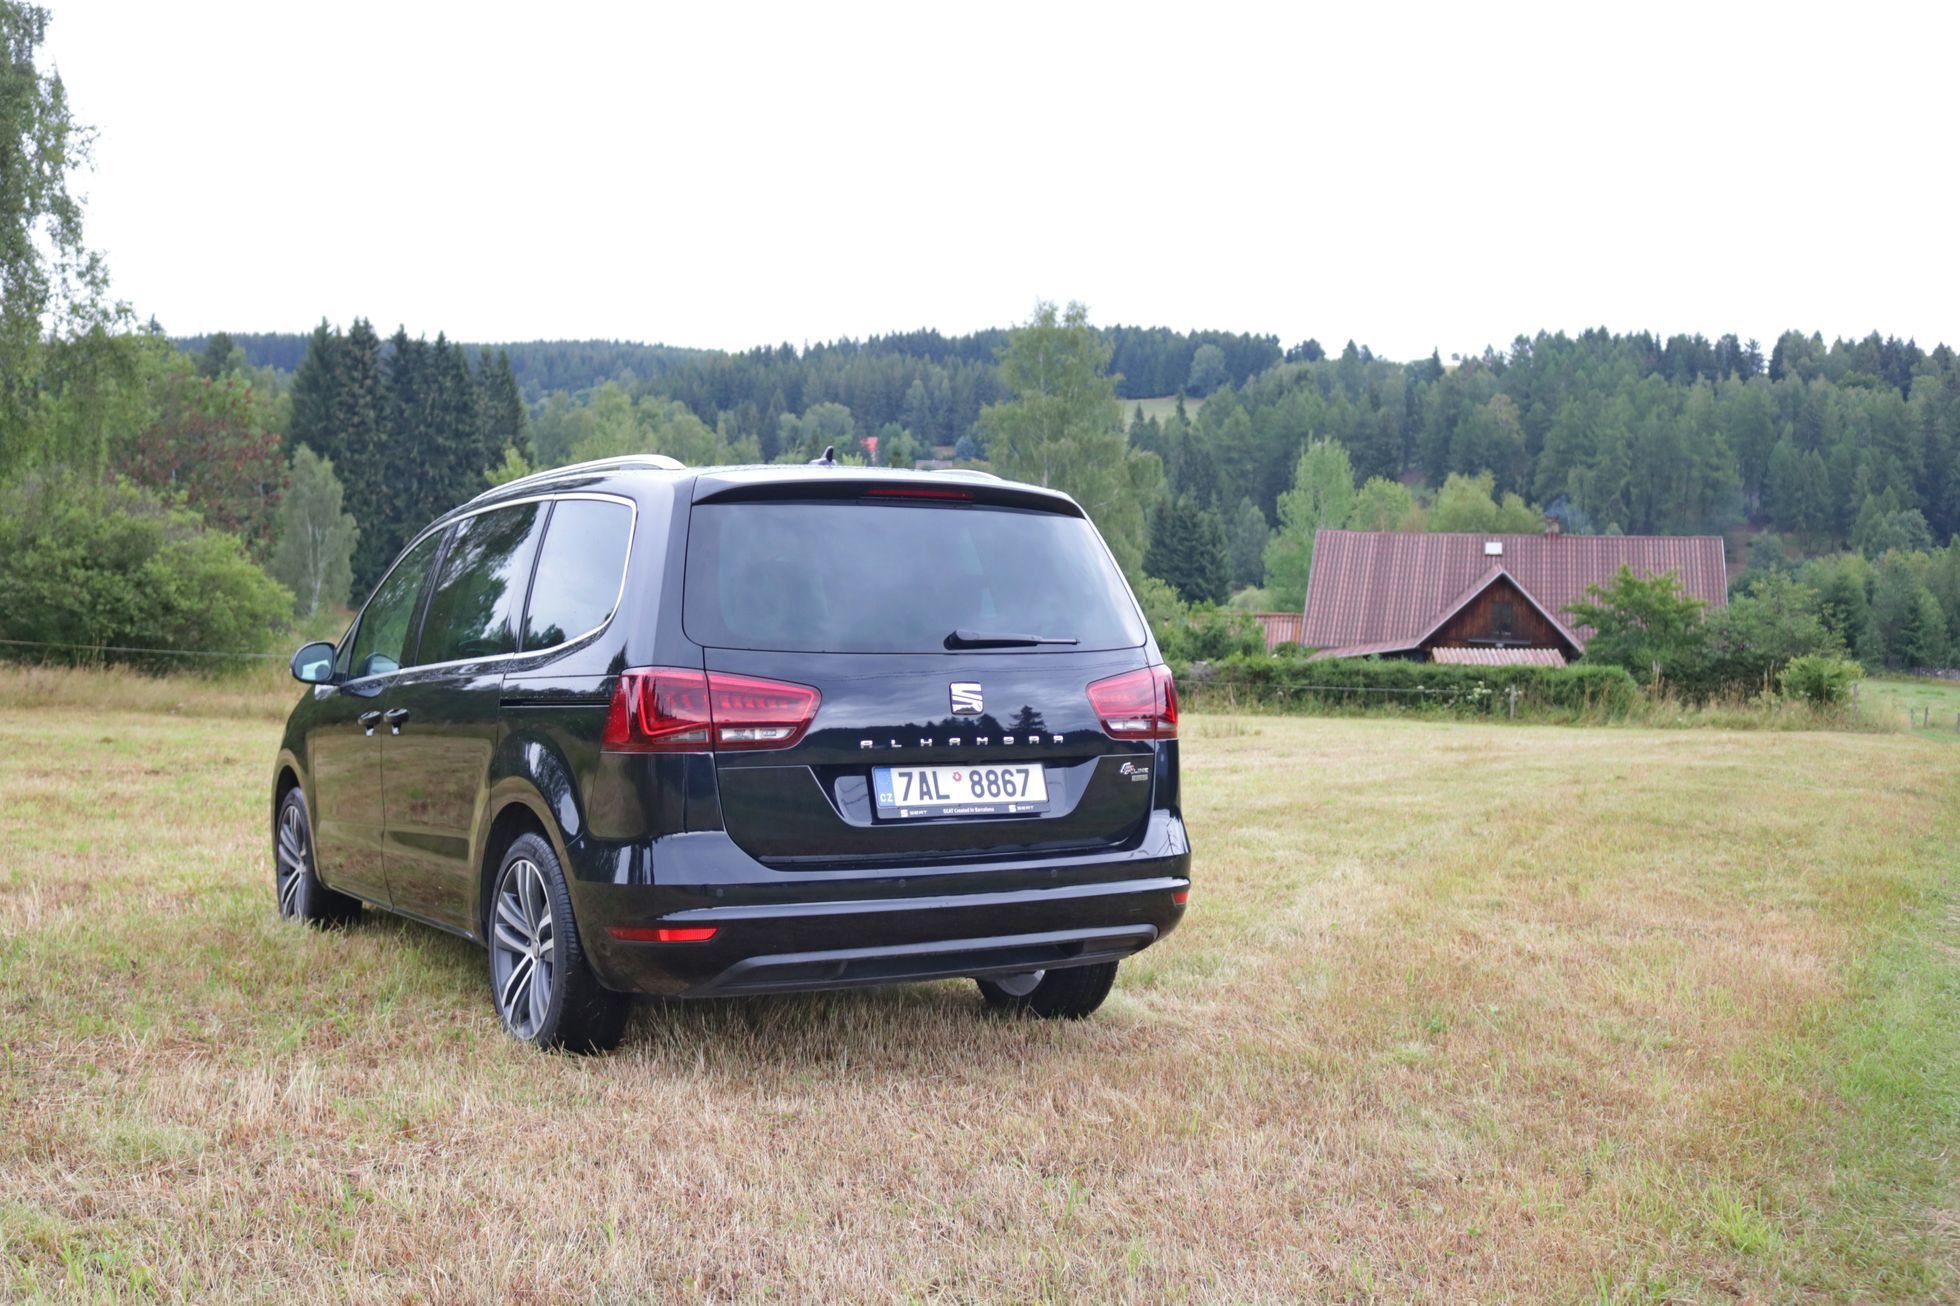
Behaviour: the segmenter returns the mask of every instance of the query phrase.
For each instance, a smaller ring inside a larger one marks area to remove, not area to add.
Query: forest
[[[1351,340],[1337,350],[1256,333],[1094,324],[1083,305],[1039,305],[1025,323],[958,336],[930,330],[734,351],[604,340],[475,343],[321,320],[310,332],[245,332],[176,337],[113,297],[103,259],[87,245],[65,168],[81,146],[58,81],[33,61],[47,15],[0,0],[8,41],[0,91],[13,106],[0,151],[0,474],[0,634],[88,648],[188,640],[193,609],[216,613],[199,638],[244,646],[284,608],[307,620],[357,601],[413,532],[450,506],[532,469],[627,452],[666,452],[690,464],[809,460],[833,445],[847,462],[984,468],[1065,488],[1088,508],[1154,616],[1183,631],[1191,605],[1298,611],[1317,529],[1538,530],[1551,518],[1570,533],[1712,533],[1726,536],[1737,591],[1795,574],[1820,613],[1839,595],[1830,634],[1840,650],[1897,666],[1960,662],[1960,382],[1953,349],[1878,334],[1835,339],[1793,328],[1765,348],[1735,335],[1544,331],[1450,357],[1390,360]]]
[[[1491,475],[1495,491],[1545,506],[1576,532],[1723,533],[1743,524],[1769,528],[1792,553],[1944,544],[1960,526],[1960,416],[1953,350],[1878,335],[1826,343],[1819,333],[1785,332],[1769,353],[1734,336],[1543,332],[1452,360],[1389,361],[1352,342],[1331,357],[1312,339],[1282,352],[1271,336],[1116,326],[1101,329],[1118,400],[1179,396],[1192,404],[1181,416],[1131,413],[1131,441],[1163,458],[1169,491],[1226,514],[1248,501],[1270,521],[1308,439],[1332,438],[1349,451],[1356,476],[1440,487],[1451,474]],[[1005,330],[949,338],[932,331],[731,353],[602,342],[531,342],[493,347],[506,356],[533,412],[588,407],[605,386],[679,403],[729,443],[751,437],[765,461],[794,452],[786,438],[818,406],[847,410],[849,442],[903,433],[919,456],[985,457],[979,412],[1002,397],[996,358]],[[295,372],[312,336],[230,335],[246,366]],[[207,336],[176,342],[202,353]],[[487,347],[461,345],[473,360]]]

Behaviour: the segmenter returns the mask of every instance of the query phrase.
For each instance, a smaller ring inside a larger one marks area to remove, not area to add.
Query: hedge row
[[[1508,712],[1511,688],[1516,687],[1518,712],[1547,711],[1601,717],[1624,716],[1641,697],[1636,683],[1623,668],[1606,666],[1475,666],[1378,659],[1305,659],[1236,656],[1215,662],[1195,662],[1173,667],[1181,698],[1191,706],[1225,708],[1241,706],[1415,710],[1440,710],[1468,716]]]

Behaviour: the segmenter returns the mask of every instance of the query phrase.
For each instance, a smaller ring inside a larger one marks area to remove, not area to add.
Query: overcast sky
[[[1960,257],[1955,254],[1955,7],[1560,5],[1538,9],[1177,5],[701,5],[169,4],[54,0],[49,44],[79,117],[99,129],[94,170],[83,177],[91,242],[108,254],[115,292],[174,333],[306,329],[323,317],[470,340],[606,337],[732,348],[933,327],[952,333],[1025,319],[1036,299],[1083,300],[1095,320],[1359,341],[1392,358],[1472,352],[1539,328],[1735,332],[1770,343],[1784,327],[1960,342]]]

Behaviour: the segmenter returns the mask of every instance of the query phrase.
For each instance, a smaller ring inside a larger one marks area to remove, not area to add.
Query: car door
[[[517,650],[517,627],[549,504],[534,501],[492,509],[460,520],[437,568],[413,664],[398,674],[389,690],[382,747],[385,808],[384,856],[394,909],[449,928],[470,930],[477,878],[472,853],[473,834],[485,801],[490,765],[502,733],[500,703],[505,659]]]
[[[388,694],[401,665],[410,632],[414,629],[441,536],[439,531],[418,542],[402,556],[380,583],[336,656],[336,677],[319,705],[318,723],[307,735],[308,766],[313,782],[315,857],[325,884],[383,905],[392,904],[383,854],[384,806],[382,736]]]

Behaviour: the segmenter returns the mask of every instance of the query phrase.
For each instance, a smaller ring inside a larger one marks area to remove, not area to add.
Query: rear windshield
[[[944,652],[954,631],[987,637],[1026,636],[1075,641],[1042,648],[1105,649],[1137,647],[1145,636],[1126,587],[1088,523],[1077,517],[1010,508],[845,501],[749,501],[697,505],[691,516],[683,620],[690,639],[707,646],[806,652]]]

